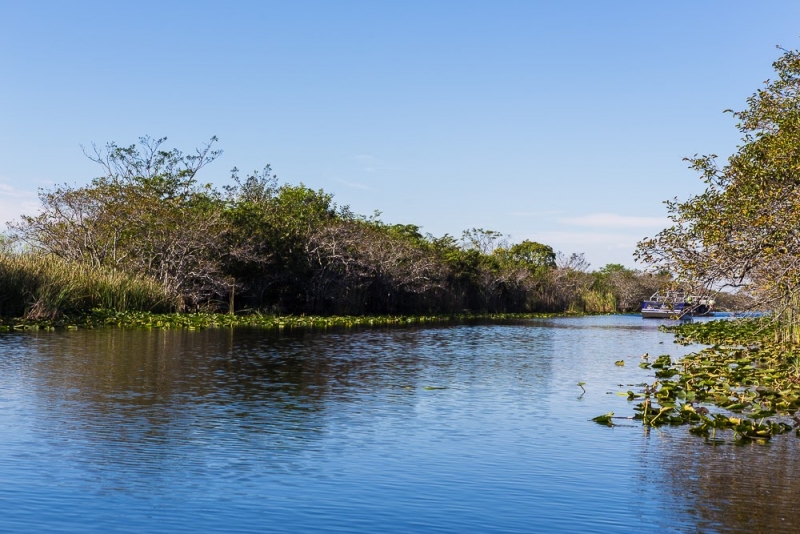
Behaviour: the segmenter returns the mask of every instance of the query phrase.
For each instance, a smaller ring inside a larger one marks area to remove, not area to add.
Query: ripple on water
[[[632,315],[534,320],[516,324],[271,333],[259,330],[152,331],[110,330],[1,335],[0,348],[0,531],[263,532],[267,531],[502,532],[552,531],[623,532],[656,528],[674,531],[786,531],[799,522],[795,438],[780,439],[766,446],[710,447],[681,428],[646,431],[639,426],[604,428],[587,421],[603,412],[633,413],[628,402],[614,393],[652,376],[637,366],[641,353],[682,355],[690,349],[677,346],[651,322]],[[586,381],[585,395],[575,384]]]

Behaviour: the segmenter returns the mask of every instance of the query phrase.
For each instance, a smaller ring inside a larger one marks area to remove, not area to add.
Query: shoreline
[[[357,327],[423,325],[484,321],[497,322],[528,319],[571,316],[575,317],[595,314],[561,312],[545,313],[472,313],[450,314],[388,315],[327,316],[319,315],[275,315],[256,312],[247,314],[205,313],[178,313],[120,312],[109,310],[94,310],[87,314],[55,320],[36,320],[20,318],[0,318],[0,332],[44,331],[90,329],[109,327],[124,328],[145,328],[201,330],[211,328],[251,327],[277,330],[300,328],[325,329],[335,327]]]

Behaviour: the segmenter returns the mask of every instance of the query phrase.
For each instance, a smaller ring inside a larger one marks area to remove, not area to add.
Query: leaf
[[[610,426],[614,426],[612,419],[614,415],[614,412],[609,412],[609,413],[593,418],[592,421],[602,425]]]

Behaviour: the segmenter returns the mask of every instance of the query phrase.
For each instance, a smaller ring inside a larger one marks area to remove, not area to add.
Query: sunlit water
[[[609,411],[632,416],[632,404],[616,393],[652,379],[652,372],[637,367],[642,353],[681,355],[692,349],[673,345],[672,336],[657,331],[658,322],[630,315],[524,321],[513,324],[271,333],[261,330],[150,331],[113,329],[0,335],[0,531],[61,532],[600,532],[684,531],[793,532],[800,526],[800,473],[797,437],[780,436],[767,445],[709,446],[682,427],[647,431],[637,424],[606,429],[588,420]],[[583,396],[577,382],[586,382]]]

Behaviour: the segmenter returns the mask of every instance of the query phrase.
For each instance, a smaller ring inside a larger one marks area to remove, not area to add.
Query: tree
[[[123,271],[139,279],[155,280],[178,307],[215,309],[258,308],[273,312],[422,313],[437,311],[555,311],[577,306],[587,310],[606,310],[608,303],[591,295],[593,276],[583,255],[559,256],[549,246],[527,240],[511,246],[500,232],[475,228],[464,232],[460,240],[448,235],[436,239],[413,224],[384,224],[378,213],[366,218],[334,204],[332,195],[299,185],[280,184],[269,166],[243,177],[234,169],[231,184],[222,192],[197,180],[198,173],[221,154],[212,148],[217,138],[191,153],[164,148],[165,139],[140,138],[138,145],[122,146],[112,143],[83,152],[103,170],[86,186],[61,185],[40,192],[41,212],[11,225],[14,243],[0,242],[0,253],[20,241],[81,270],[86,264],[105,272]]]
[[[797,328],[800,320],[800,55],[799,51],[782,49],[784,54],[773,64],[777,77],[747,99],[748,109],[733,114],[743,135],[742,143],[724,165],[720,166],[715,155],[688,157],[690,167],[701,173],[706,185],[706,191],[683,202],[676,199],[666,202],[673,225],[650,239],[646,238],[639,243],[636,255],[638,260],[675,273],[678,281],[695,288],[747,288],[757,299],[759,305],[775,310],[785,339],[800,340],[800,332]]]
[[[598,274],[605,276],[611,276],[618,273],[635,274],[635,271],[632,270],[625,267],[621,264],[610,263],[598,270]]]
[[[463,248],[467,250],[475,250],[484,255],[490,254],[498,247],[505,247],[507,245],[501,232],[479,228],[471,228],[473,229],[463,231],[461,240]]]
[[[169,293],[182,298],[186,304],[197,303],[225,291],[228,285],[224,271],[224,237],[228,230],[222,217],[222,201],[211,187],[198,184],[196,175],[203,167],[216,159],[221,152],[211,149],[217,138],[190,154],[162,148],[166,138],[154,139],[142,136],[140,143],[124,147],[111,143],[100,149],[96,147],[86,156],[102,167],[103,173],[84,188],[65,184],[39,193],[42,209],[38,216],[23,216],[20,222],[11,225],[13,237],[35,248],[70,261],[118,269],[158,280]]]
[[[308,259],[307,250],[312,233],[337,217],[337,209],[330,194],[303,186],[280,185],[268,165],[260,172],[255,172],[242,179],[235,168],[232,177],[235,185],[225,188],[228,194],[226,216],[231,226],[231,250],[239,251],[231,260],[229,269],[239,285],[249,288],[251,305],[261,306],[267,303],[278,309],[296,311],[305,304],[307,290],[313,275],[313,266]]]
[[[495,254],[502,257],[506,261],[528,268],[534,271],[541,269],[552,269],[556,268],[556,261],[557,255],[550,246],[527,240],[525,240],[520,243],[513,245],[508,249],[500,248],[495,250]]]
[[[627,268],[620,264],[607,264],[595,273],[598,278],[599,286],[610,291],[614,297],[618,311],[637,311],[640,307],[641,303],[670,282],[669,274],[650,274]]]
[[[373,312],[391,313],[418,310],[419,298],[413,298],[440,287],[443,276],[443,266],[427,253],[418,240],[418,232],[408,227],[389,226],[351,218],[340,218],[315,229],[309,240],[307,253],[314,267],[312,290],[313,305],[317,310],[356,313]],[[413,304],[404,308],[403,303],[409,301]]]

